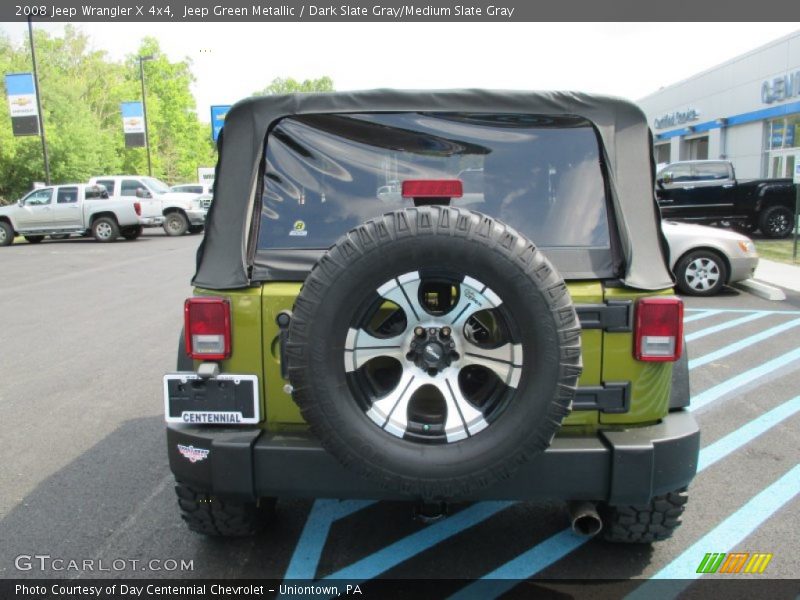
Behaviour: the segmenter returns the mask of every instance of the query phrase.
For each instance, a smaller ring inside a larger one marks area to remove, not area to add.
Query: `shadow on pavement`
[[[312,502],[301,500],[279,502],[277,518],[270,530],[260,537],[235,540],[211,539],[189,532],[180,519],[172,487],[173,479],[168,467],[163,420],[160,416],[128,420],[104,439],[43,482],[0,522],[0,539],[7,541],[0,547],[0,577],[57,577],[61,578],[142,577],[282,578],[303,530]],[[564,529],[567,517],[561,504],[518,503],[475,525],[395,563],[380,576],[395,578],[452,578],[481,577]],[[333,523],[329,534],[319,547],[320,559],[315,577],[323,577],[355,564],[425,528],[411,518],[412,504],[400,502],[380,502]],[[541,571],[543,577],[606,578],[625,579],[639,575],[651,560],[651,548],[622,547],[591,540],[555,566]],[[49,555],[43,571],[37,558],[22,559],[22,565],[31,564],[31,570],[16,570],[15,557]],[[165,561],[192,562],[191,570],[165,570]],[[31,452],[58,452],[59,442],[56,438],[48,447],[32,447]],[[68,567],[69,561],[93,561],[90,569]],[[63,559],[65,568],[54,569],[50,559]],[[147,568],[151,560],[159,561],[152,570]]]

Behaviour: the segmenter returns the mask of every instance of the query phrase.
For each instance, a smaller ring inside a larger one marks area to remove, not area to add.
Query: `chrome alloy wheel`
[[[113,228],[109,223],[105,222],[100,222],[95,228],[95,233],[98,238],[103,240],[107,240],[111,238],[113,234]]]
[[[477,434],[491,425],[512,400],[522,374],[523,356],[519,333],[501,298],[484,284],[470,277],[445,273],[427,274],[409,272],[386,282],[376,290],[377,294],[349,328],[344,348],[344,365],[350,388],[367,417],[377,426],[394,436],[422,443],[452,443]]]
[[[685,280],[689,287],[700,292],[706,291],[714,287],[720,279],[721,275],[721,271],[719,265],[714,261],[708,258],[703,257],[692,260],[687,266],[685,272]]]

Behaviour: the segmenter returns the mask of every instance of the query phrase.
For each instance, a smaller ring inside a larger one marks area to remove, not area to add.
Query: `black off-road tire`
[[[656,496],[649,504],[636,506],[611,506],[603,505],[599,506],[599,513],[603,521],[603,536],[606,541],[618,543],[640,543],[647,544],[668,539],[681,524],[681,518],[688,500],[688,494],[685,488],[660,496]]]
[[[14,233],[13,229],[10,224],[4,221],[0,221],[0,246],[8,246],[14,243]]]
[[[122,229],[121,234],[123,238],[130,241],[138,239],[141,235],[143,231],[142,226],[135,226]]]
[[[762,210],[759,216],[759,227],[763,235],[768,238],[775,239],[780,239],[788,237],[792,232],[794,228],[795,217],[793,211],[785,206],[775,205],[766,208]]]
[[[368,221],[344,235],[314,266],[295,302],[286,348],[288,375],[293,388],[293,397],[320,443],[347,468],[381,486],[409,496],[434,500],[460,497],[509,477],[524,463],[546,449],[571,407],[581,369],[580,325],[564,280],[534,244],[509,226],[483,214],[452,207],[432,206],[399,210]],[[387,433],[368,418],[348,385],[344,365],[344,346],[349,328],[370,291],[407,272],[450,269],[477,280],[496,293],[521,327],[521,344],[526,354],[536,359],[522,365],[520,382],[502,414],[482,432],[453,443],[424,444]]]
[[[178,481],[175,487],[182,518],[190,530],[206,535],[221,537],[245,537],[255,535],[263,531],[274,516],[275,506],[275,499],[270,498],[251,503],[223,500],[211,494],[191,487]]]
[[[43,241],[45,236],[41,235],[35,235],[33,236],[24,236],[24,237],[29,243],[33,244],[37,244]]]
[[[185,215],[179,212],[175,211],[167,214],[163,226],[165,233],[169,236],[182,236],[189,230],[189,222]]]
[[[110,243],[116,241],[120,234],[119,227],[115,219],[108,217],[101,217],[92,222],[92,235],[97,242],[104,243]]]

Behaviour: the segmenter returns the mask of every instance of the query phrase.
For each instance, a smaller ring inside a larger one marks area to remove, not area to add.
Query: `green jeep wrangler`
[[[640,109],[624,100],[573,93],[461,91],[408,92],[384,91],[276,96],[243,100],[228,113],[219,146],[215,196],[198,256],[194,297],[187,299],[176,373],[164,376],[168,450],[182,516],[191,530],[211,535],[238,536],[258,532],[270,516],[277,498],[360,498],[413,500],[421,518],[437,518],[448,501],[558,499],[568,503],[574,530],[620,542],[651,542],[669,537],[679,523],[697,465],[699,430],[687,408],[690,388],[682,334],[683,304],[674,295],[655,199],[651,133]]]

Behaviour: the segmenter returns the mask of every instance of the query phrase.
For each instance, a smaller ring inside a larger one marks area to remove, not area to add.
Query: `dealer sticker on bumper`
[[[192,463],[198,462],[206,459],[210,453],[209,449],[196,448],[193,446],[186,446],[181,444],[177,444],[178,452]]]
[[[196,373],[172,373],[164,376],[165,421],[171,423],[233,425],[258,423],[260,419],[260,407],[258,391],[258,378],[254,375],[221,374],[213,378],[202,379]]]

